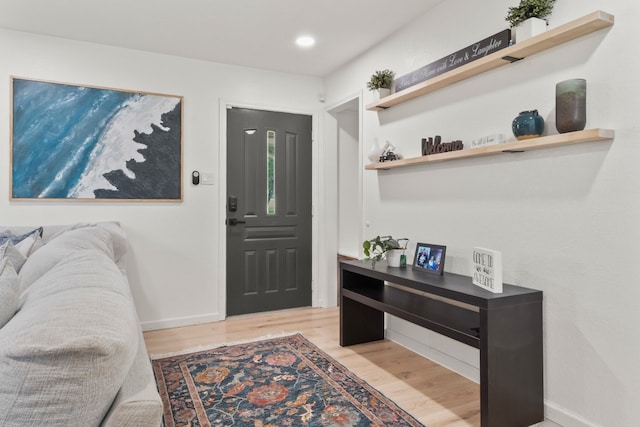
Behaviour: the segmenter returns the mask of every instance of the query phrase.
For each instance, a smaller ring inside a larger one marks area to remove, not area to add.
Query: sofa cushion
[[[86,225],[78,228],[72,228],[63,230],[54,236],[43,246],[30,256],[19,273],[21,278],[22,286],[23,291],[50,270],[57,264],[68,257],[71,254],[83,250],[93,249],[106,254],[110,259],[114,260],[113,245],[110,232],[104,228],[93,225]]]
[[[8,258],[11,262],[16,272],[19,272],[26,261],[27,257],[22,254],[14,245],[11,241],[6,241],[4,244],[0,245],[0,259]]]
[[[107,413],[132,364],[138,345],[137,317],[125,278],[109,256],[102,251],[90,248],[68,252],[64,258],[57,261],[51,270],[40,276],[20,297],[20,309],[0,331],[0,426],[68,425],[97,426]],[[38,253],[45,250],[51,241],[31,257],[23,268],[23,273]]]
[[[0,262],[0,329],[13,317],[17,310],[19,301],[20,289],[19,279],[15,270],[9,258],[3,258]]]

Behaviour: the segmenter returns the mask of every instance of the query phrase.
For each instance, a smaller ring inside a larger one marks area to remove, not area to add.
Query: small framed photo
[[[446,246],[424,243],[417,243],[412,266],[413,270],[426,272],[431,274],[442,275],[445,262]]]

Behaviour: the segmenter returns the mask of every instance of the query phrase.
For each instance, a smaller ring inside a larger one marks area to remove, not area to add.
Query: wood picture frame
[[[412,264],[412,269],[416,271],[422,271],[430,274],[443,275],[446,253],[446,246],[427,243],[417,243]]]
[[[182,202],[183,198],[182,164],[183,150],[182,138],[183,100],[181,96],[22,78],[11,76],[11,135],[10,200],[31,200],[142,201]]]

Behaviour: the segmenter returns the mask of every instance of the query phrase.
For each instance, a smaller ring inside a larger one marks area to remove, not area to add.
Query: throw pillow
[[[20,272],[20,270],[24,264],[27,258],[16,248],[11,241],[6,241],[4,244],[0,245],[0,259],[8,258],[11,262],[16,272]]]
[[[37,233],[33,233],[25,239],[21,241],[15,245],[18,250],[25,256],[27,257],[34,253],[36,250],[42,246],[42,236]]]
[[[43,226],[19,235],[14,235],[9,231],[0,232],[0,245],[5,243],[7,241],[11,241],[22,254],[27,257],[32,253],[40,246],[43,232]]]
[[[15,270],[13,267],[9,258],[3,258],[0,262],[0,329],[13,317],[17,310],[19,302],[20,290],[19,279]]]

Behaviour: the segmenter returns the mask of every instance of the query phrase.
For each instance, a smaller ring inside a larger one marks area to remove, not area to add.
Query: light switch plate
[[[202,171],[201,176],[200,184],[205,185],[214,185],[214,173],[212,172],[203,172]]]

